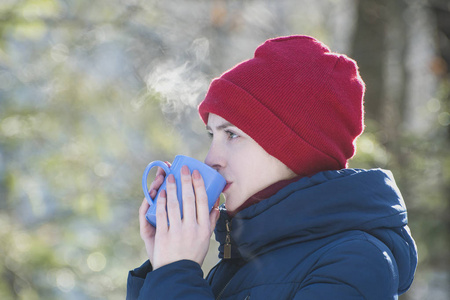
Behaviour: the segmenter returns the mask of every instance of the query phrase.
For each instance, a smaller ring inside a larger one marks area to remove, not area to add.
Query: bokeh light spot
[[[87,264],[89,268],[90,269],[95,272],[99,272],[103,270],[105,268],[106,264],[106,259],[102,252],[95,252],[91,254],[90,254],[87,259]]]

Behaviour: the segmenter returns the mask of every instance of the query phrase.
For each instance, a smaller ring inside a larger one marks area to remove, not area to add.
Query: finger
[[[155,179],[152,183],[150,187],[149,193],[151,198],[153,199],[156,197],[157,193],[158,190],[164,181],[164,176],[163,174],[165,174],[163,170],[161,168],[162,172],[159,175],[157,171],[157,175]]]
[[[159,167],[157,168],[156,177],[160,175],[165,176],[165,172],[163,168]]]
[[[141,238],[145,240],[147,238],[154,233],[154,228],[147,220],[145,216],[148,209],[149,209],[149,205],[145,197],[139,209],[139,218],[140,230]]]
[[[170,174],[167,179],[166,185],[167,193],[167,213],[169,220],[171,230],[172,229],[176,228],[177,226],[178,228],[181,223],[181,217],[180,208],[177,196],[177,190],[175,178],[173,174]]]
[[[167,232],[168,228],[167,218],[166,207],[167,199],[165,190],[162,190],[159,195],[158,200],[157,198],[156,217],[157,231],[158,233]]]
[[[211,233],[213,232],[217,222],[220,216],[220,212],[219,208],[220,202],[220,196],[216,201],[210,213],[210,223]]]
[[[153,200],[156,197],[157,193],[158,190],[164,181],[165,176],[165,172],[163,168],[159,167],[158,166],[154,181],[151,183],[149,191],[150,196]],[[166,164],[168,164],[167,161]]]
[[[220,211],[218,209],[214,208],[213,208],[209,216],[210,225],[210,229],[211,233],[214,231],[215,227],[220,216]]]
[[[189,169],[186,165],[181,168],[181,182],[182,190],[183,212],[183,222],[197,222],[196,217],[196,206],[191,174]]]
[[[165,176],[165,170],[158,166],[154,181],[151,183],[150,188],[150,195],[153,199],[156,195],[157,191],[162,184],[164,180]]]
[[[204,182],[201,175],[198,170],[194,170],[192,178],[193,178],[193,183],[195,194],[197,213],[197,222],[200,224],[206,224],[209,220],[209,211],[207,194],[205,188]]]
[[[220,205],[220,197],[218,197],[213,207],[213,209],[214,209],[218,210]]]

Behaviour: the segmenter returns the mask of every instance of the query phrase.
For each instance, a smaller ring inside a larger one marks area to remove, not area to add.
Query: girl
[[[205,163],[214,168],[228,181],[223,193],[226,200],[223,206],[208,213],[204,186],[200,173],[183,168],[181,172],[184,216],[181,221],[173,176],[168,177],[167,194],[162,192],[157,207],[157,230],[144,219],[149,204],[144,200],[139,211],[142,238],[150,260],[129,273],[126,299],[395,299],[411,286],[417,262],[416,246],[408,230],[406,208],[390,171],[378,170],[347,169],[347,161],[354,155],[356,138],[363,132],[363,97],[365,87],[355,62],[344,55],[333,53],[322,43],[309,36],[290,36],[268,40],[256,49],[254,58],[237,65],[213,81],[204,100],[199,107],[199,112],[212,139]],[[209,239],[213,231],[219,244],[219,262],[204,279],[201,266],[208,250]],[[162,170],[158,171],[150,193],[153,198],[164,178]]]

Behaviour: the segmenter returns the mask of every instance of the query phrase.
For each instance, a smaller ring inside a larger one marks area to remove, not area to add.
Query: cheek
[[[282,163],[275,159],[258,147],[236,147],[227,152],[228,164],[230,175],[233,174],[233,178],[239,186],[239,192],[242,197],[249,197],[276,182],[286,178],[285,171],[286,167]]]
[[[264,164],[260,164],[256,165],[254,164],[246,169],[245,176],[241,180],[244,186],[246,196],[250,196],[260,191],[266,187],[271,183],[270,173]]]
[[[255,167],[253,174],[253,185],[257,191],[257,192],[281,180],[287,179],[289,177],[287,173],[287,168],[283,165],[277,161],[270,159],[266,159],[261,161],[261,163]]]

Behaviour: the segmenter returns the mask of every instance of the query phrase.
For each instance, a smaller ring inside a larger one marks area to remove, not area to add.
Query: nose
[[[213,141],[210,146],[210,148],[205,158],[205,164],[213,168],[217,171],[219,171],[225,167],[226,166],[226,162],[223,151],[219,145]]]

